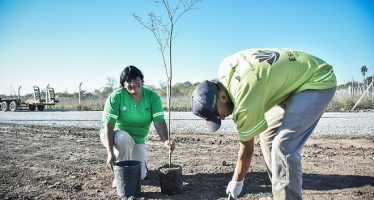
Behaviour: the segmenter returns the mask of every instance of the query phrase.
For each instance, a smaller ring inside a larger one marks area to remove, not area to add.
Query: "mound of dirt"
[[[100,142],[97,129],[91,128],[39,126],[29,125],[0,124],[0,172],[1,176],[0,185],[0,199],[122,199],[116,195],[116,189],[111,187],[113,175],[105,166],[106,156],[106,151]],[[232,176],[235,165],[237,150],[239,145],[237,135],[231,134],[172,134],[172,138],[177,142],[177,147],[172,157],[172,162],[183,167],[183,178],[184,192],[169,197],[161,193],[157,169],[168,162],[168,153],[155,133],[151,133],[147,143],[149,158],[149,175],[142,183],[140,196],[127,199],[226,199],[225,189]],[[361,137],[357,138],[341,137],[321,137],[314,136],[306,144],[303,154],[303,164],[304,170],[303,179],[304,199],[317,199],[321,200],[334,199],[374,199],[374,137]],[[250,169],[246,177],[241,199],[255,199],[271,196],[271,187],[257,139],[255,151]]]

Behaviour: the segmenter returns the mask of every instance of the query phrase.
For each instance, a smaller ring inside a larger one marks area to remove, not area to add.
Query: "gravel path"
[[[43,125],[64,126],[73,126],[99,128],[102,111],[65,111],[45,111],[41,112],[19,111],[17,112],[0,112],[0,122],[6,123],[27,124]],[[315,130],[315,133],[325,135],[349,135],[351,136],[374,135],[374,112],[361,112],[357,113],[325,113],[321,119]],[[196,133],[202,133],[206,132],[204,121],[189,112],[171,112],[171,128],[172,132],[185,133],[191,132]],[[235,125],[230,118],[223,121],[222,126],[217,133],[235,133],[236,131]],[[165,114],[166,118],[169,117],[167,111]]]

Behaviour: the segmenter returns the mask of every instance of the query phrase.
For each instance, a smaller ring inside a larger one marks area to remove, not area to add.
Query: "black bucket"
[[[140,194],[141,190],[141,162],[139,161],[132,160],[128,160],[126,161],[122,161],[114,163],[113,166],[114,174],[116,185],[117,194],[120,196],[136,196]]]

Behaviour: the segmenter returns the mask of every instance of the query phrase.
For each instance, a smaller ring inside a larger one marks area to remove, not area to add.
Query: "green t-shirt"
[[[112,123],[115,127],[115,129],[120,129],[125,131],[129,133],[134,140],[136,144],[145,144],[145,140],[149,132],[150,125],[152,121],[157,122],[164,120],[164,115],[162,103],[160,97],[154,92],[146,88],[142,87],[141,92],[141,97],[136,104],[132,97],[126,89],[122,88],[115,90],[107,99],[103,112],[102,121]]]
[[[265,118],[265,112],[284,100],[292,93],[310,89],[327,89],[336,86],[336,79],[332,67],[321,59],[305,53],[289,49],[248,49],[232,55],[224,59],[219,68],[219,80],[226,88],[234,104],[233,119],[240,134],[240,140],[247,141],[251,139],[266,129],[267,125]]]

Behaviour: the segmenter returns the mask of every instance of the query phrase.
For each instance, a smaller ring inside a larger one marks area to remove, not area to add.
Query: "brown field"
[[[98,129],[6,124],[0,124],[0,172],[1,176],[0,185],[0,199],[122,199],[116,195],[115,189],[111,187],[112,179],[111,171],[105,168],[106,152],[99,140]],[[128,199],[226,199],[225,188],[231,178],[235,165],[238,142],[238,137],[233,134],[196,134],[180,133],[172,134],[172,138],[177,142],[177,148],[172,157],[173,163],[183,166],[184,191],[180,194],[172,196],[163,195],[160,191],[160,186],[157,174],[157,168],[168,162],[168,154],[155,134],[151,133],[147,144],[149,156],[149,176],[142,183],[140,196]],[[303,154],[304,180],[303,186],[305,199],[325,200],[330,199],[374,199],[374,136],[353,138],[332,136],[312,136],[305,146]],[[246,177],[245,184],[240,199],[257,199],[271,196],[271,188],[260,150],[257,139],[251,167]]]

